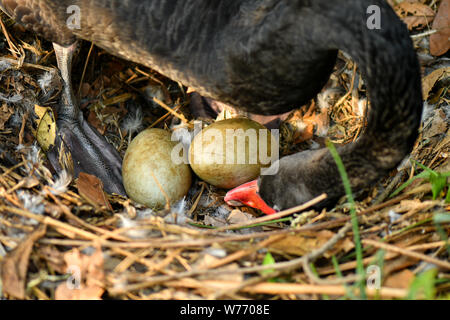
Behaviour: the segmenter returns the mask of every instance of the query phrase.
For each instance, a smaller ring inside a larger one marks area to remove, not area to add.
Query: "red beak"
[[[257,180],[254,180],[229,191],[226,195],[224,199],[226,203],[232,206],[240,206],[244,205],[252,207],[260,210],[264,213],[269,215],[278,212],[266,204],[266,203],[258,194],[258,187]]]

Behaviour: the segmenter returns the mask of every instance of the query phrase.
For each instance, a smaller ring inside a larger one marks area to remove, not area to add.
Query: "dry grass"
[[[255,218],[260,214],[253,209],[243,208],[247,218],[234,221],[227,217],[231,209],[223,203],[224,192],[196,180],[183,208],[153,212],[123,197],[109,194],[107,201],[111,209],[81,195],[74,182],[63,178],[55,180],[43,155],[34,146],[36,125],[33,105],[55,106],[60,88],[55,83],[45,93],[39,82],[44,73],[54,70],[55,61],[50,45],[29,34],[2,15],[4,25],[0,43],[0,183],[0,273],[3,287],[0,297],[11,299],[97,298],[110,297],[121,299],[308,299],[359,297],[361,293],[353,284],[358,280],[348,205],[342,200],[333,210],[317,212],[305,206],[271,217]],[[382,273],[379,290],[367,289],[368,298],[406,298],[412,291],[409,286],[414,282],[435,288],[435,297],[448,298],[450,293],[449,222],[437,224],[433,219],[436,214],[450,215],[450,205],[445,202],[445,192],[432,201],[430,182],[419,180],[392,199],[388,196],[404,182],[416,174],[414,166],[404,165],[383,181],[368,190],[358,190],[357,207],[365,267],[378,266]],[[188,111],[189,96],[184,89],[154,72],[110,56],[84,42],[74,66],[74,79],[85,116],[123,155],[133,132],[119,125],[138,106],[142,106],[143,121],[140,127],[168,127],[180,121],[190,126],[194,121]],[[293,112],[282,126],[282,154],[289,154],[316,144],[323,145],[322,133],[325,129],[335,142],[344,143],[354,140],[363,127],[366,104],[364,85],[353,62],[341,54],[334,74],[320,99]],[[450,153],[448,80],[436,83],[427,100],[434,105],[412,153],[412,158],[436,171],[450,171],[448,158]],[[67,281],[74,265],[81,270],[80,290],[65,290]],[[425,76],[438,67],[444,61],[429,56],[431,60],[422,63]],[[427,55],[425,36],[415,39],[418,52]],[[435,270],[434,281],[419,282],[426,270]],[[276,264],[263,264],[270,252]],[[413,298],[425,298],[420,292]],[[429,8],[436,10],[434,2]]]

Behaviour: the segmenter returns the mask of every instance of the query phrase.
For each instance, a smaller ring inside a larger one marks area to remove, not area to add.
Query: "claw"
[[[54,147],[47,152],[47,156],[54,169],[59,172],[63,169],[60,162],[60,154],[62,151],[70,153],[75,176],[76,178],[81,171],[96,176],[103,182],[104,190],[108,193],[115,193],[121,195],[127,195],[123,186],[121,172],[122,159],[116,149],[111,145],[93,128],[82,118],[74,123],[69,123],[63,120],[57,120],[57,135]]]
[[[224,199],[226,203],[232,206],[239,206],[246,205],[260,210],[264,213],[269,215],[278,212],[270,207],[258,194],[258,187],[257,180],[253,181],[249,182],[242,185],[229,191],[226,195]]]
[[[105,191],[109,193],[116,193],[122,195],[126,195],[122,180],[121,170],[122,160],[116,149],[106,141],[106,139],[85,121],[74,96],[71,83],[71,72],[72,58],[77,47],[77,43],[67,46],[62,46],[54,43],[54,47],[59,69],[63,83],[63,88],[58,109],[57,134],[54,147],[46,153],[50,162],[57,172],[63,169],[60,164],[60,154],[62,149],[67,150],[71,156],[75,176],[82,172],[97,176],[103,183]]]

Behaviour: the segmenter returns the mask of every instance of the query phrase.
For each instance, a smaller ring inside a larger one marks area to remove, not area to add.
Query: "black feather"
[[[195,89],[202,95],[260,114],[280,114],[306,102],[318,93],[327,80],[334,66],[337,50],[342,50],[350,54],[359,65],[368,87],[371,105],[367,128],[358,141],[339,149],[354,189],[371,184],[396,166],[410,151],[417,136],[422,106],[420,69],[407,29],[384,0],[113,0],[0,0],[0,4],[6,12],[30,29],[59,44],[69,44],[77,37],[91,41],[113,54],[150,67],[173,79]],[[280,162],[280,173],[274,176],[264,176],[259,180],[260,194],[269,204],[284,208],[306,201],[323,192],[327,192],[332,202],[344,192],[336,166],[327,149],[302,153],[283,158]],[[81,28],[73,30],[66,28],[67,8],[71,5],[78,5],[81,11]],[[367,10],[373,4],[381,9],[381,30],[367,28]]]

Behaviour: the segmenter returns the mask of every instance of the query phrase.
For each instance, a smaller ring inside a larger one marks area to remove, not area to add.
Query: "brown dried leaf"
[[[424,27],[431,23],[436,13],[428,6],[417,2],[403,2],[394,7],[397,13],[403,20],[407,25],[409,29],[417,28],[421,26]]]
[[[79,274],[73,274],[73,277],[79,276],[78,283],[78,287],[74,288],[64,283],[60,284],[55,291],[55,300],[96,300],[100,299],[104,292],[103,285],[105,278],[103,252],[99,246],[96,251],[90,256],[81,253],[77,248],[65,253],[64,258],[66,265],[65,273],[74,272],[75,269]]]
[[[88,202],[92,205],[97,209],[103,206],[112,211],[111,205],[108,200],[103,189],[103,185],[102,181],[95,176],[91,175],[81,172],[78,178],[76,183],[79,194]]]
[[[43,246],[39,246],[39,248],[38,253],[40,258],[44,259],[51,270],[63,274],[65,273],[66,268],[64,260],[64,253],[59,251],[55,247],[47,245],[41,245]]]
[[[237,224],[246,223],[250,221],[255,219],[255,217],[247,213],[241,211],[237,209],[234,209],[229,215],[227,219],[227,221],[230,225]]]
[[[287,236],[269,245],[269,248],[277,250],[294,255],[302,256],[320,248],[335,235],[332,231],[324,230],[319,232],[304,233],[300,234]],[[337,243],[333,249],[328,251],[324,256],[328,258],[342,251],[347,252],[354,247],[353,242],[349,238],[345,238]]]
[[[83,98],[88,97],[89,94],[89,98],[93,98],[94,96],[94,94],[90,95],[91,91],[91,85],[89,83],[85,82],[83,82],[80,89],[80,96]]]
[[[35,113],[39,118],[37,121],[36,139],[41,147],[44,151],[48,151],[55,143],[56,137],[56,122],[55,117],[53,111],[50,107],[42,107],[38,105],[35,105]]]
[[[195,268],[200,269],[209,269],[217,263],[221,259],[208,254],[204,254],[195,264]],[[214,275],[206,276],[202,277],[202,281],[204,279],[219,280],[238,281],[240,282],[244,280],[243,278],[243,274],[239,273],[225,273],[221,275]],[[232,263],[222,267],[226,270],[238,270],[240,266],[236,263]]]
[[[88,123],[94,127],[100,134],[104,135],[106,130],[106,124],[105,126],[97,116],[96,112],[94,110],[90,110],[88,116],[88,120],[87,118]]]
[[[409,16],[402,19],[406,24],[411,31],[411,29],[422,28],[427,25],[431,22],[429,17],[413,16]]]
[[[415,276],[413,272],[407,269],[405,269],[393,275],[388,277],[384,284],[386,287],[402,289],[408,289],[411,283]]]
[[[440,135],[446,132],[448,127],[448,122],[446,118],[446,116],[443,110],[441,109],[440,109],[435,111],[433,115],[431,120],[426,124],[428,124],[423,130],[423,139],[428,139],[434,136],[439,135]]]
[[[55,290],[55,299],[58,300],[100,300],[102,295],[103,295],[104,291],[101,287],[93,287],[85,288],[74,290],[70,288],[64,284],[62,284]]]
[[[10,109],[6,103],[0,107],[0,130],[4,130],[4,126],[5,124],[14,113],[14,112],[11,108]]]
[[[430,53],[435,56],[439,56],[445,54],[450,48],[450,0],[442,0],[442,1],[432,27],[434,29],[439,31],[430,37]]]
[[[225,219],[226,218],[221,217],[217,217],[209,215],[206,215],[204,219],[204,224],[210,226],[217,228],[224,227],[229,225]]]
[[[397,12],[398,12],[402,13],[402,16],[408,14],[410,14],[414,16],[429,16],[434,17],[435,13],[429,6],[416,2],[408,2],[404,1],[404,2],[398,4],[396,7]]]
[[[441,68],[434,71],[425,77],[423,78],[422,82],[423,94],[423,98],[425,101],[428,100],[431,91],[437,82],[444,77],[445,74],[449,74],[450,72],[450,67],[446,67],[448,68]]]
[[[26,295],[25,289],[26,283],[26,276],[28,265],[29,257],[31,253],[34,243],[46,234],[46,225],[41,225],[33,232],[12,251],[6,255],[1,264],[0,272],[3,285],[3,292],[17,299],[25,299]]]
[[[410,211],[414,211],[423,210],[428,207],[430,206],[430,202],[425,201],[423,202],[419,199],[416,199],[412,200],[402,200],[399,205],[395,206],[395,211],[398,213],[405,213]]]

